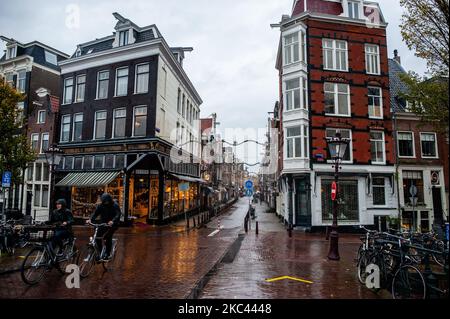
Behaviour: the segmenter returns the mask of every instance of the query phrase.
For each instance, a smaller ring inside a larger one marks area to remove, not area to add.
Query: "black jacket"
[[[74,219],[72,214],[71,211],[65,208],[63,208],[59,210],[57,209],[52,212],[50,220],[48,223],[54,225],[59,226],[56,228],[64,229],[68,229],[66,230],[72,231],[72,224],[74,223]],[[60,225],[64,222],[68,223],[67,224],[67,226],[62,226]]]
[[[117,226],[120,220],[121,215],[121,211],[119,206],[115,203],[113,201],[110,195],[102,195],[102,204],[98,205],[95,211],[92,215],[90,219],[92,223],[96,223],[96,219],[100,216],[100,223],[109,223],[111,220]]]

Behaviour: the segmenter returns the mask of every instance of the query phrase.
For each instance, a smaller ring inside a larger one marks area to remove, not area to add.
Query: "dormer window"
[[[128,30],[126,31],[120,31],[119,34],[119,46],[124,46],[128,44],[129,42],[129,34]]]
[[[354,1],[348,1],[348,14],[350,18],[356,19],[360,19],[360,2]]]
[[[46,62],[51,64],[56,65],[58,64],[57,59],[57,58],[56,54],[49,52],[50,51],[45,51],[45,58]]]
[[[16,57],[17,52],[17,48],[16,46],[12,46],[7,48],[7,54],[6,59],[11,59]]]

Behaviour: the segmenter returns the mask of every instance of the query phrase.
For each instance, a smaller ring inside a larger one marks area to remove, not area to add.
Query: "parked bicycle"
[[[0,257],[2,254],[6,254],[10,256],[14,255],[16,248],[21,248],[25,247],[27,243],[24,237],[23,226],[18,223],[19,222],[12,220],[0,223]]]
[[[98,224],[88,223],[94,227],[94,235],[90,238],[89,242],[85,248],[81,253],[79,257],[78,263],[80,270],[80,276],[84,278],[88,277],[92,272],[95,264],[102,264],[104,270],[107,271],[112,269],[114,264],[115,259],[117,250],[117,246],[118,240],[115,238],[113,238],[112,247],[111,249],[110,258],[105,259],[106,245],[102,245],[101,251],[100,252],[96,242],[97,239],[103,240],[103,237],[98,237],[98,231],[100,227],[112,227],[106,223]]]
[[[39,283],[52,268],[56,268],[61,274],[65,274],[66,265],[76,263],[78,251],[75,244],[76,238],[65,239],[61,248],[53,249],[52,240],[55,232],[56,226],[37,225],[25,227],[26,235],[27,240],[34,246],[25,257],[21,267],[21,277],[24,282],[29,285],[34,285]]]
[[[357,276],[361,284],[365,284],[367,276],[366,267],[371,264],[375,265],[379,268],[380,287],[373,290],[376,292],[381,289],[385,289],[390,290],[394,299],[422,299],[429,298],[431,294],[442,297],[448,294],[448,279],[447,277],[446,288],[439,288],[437,284],[434,275],[448,275],[448,266],[444,267],[445,274],[443,273],[433,272],[430,263],[431,257],[435,263],[434,268],[441,268],[441,260],[444,264],[448,263],[448,252],[444,247],[443,251],[429,248],[440,248],[439,240],[432,234],[420,234],[380,232],[369,230],[361,226],[366,232],[365,236],[361,237],[362,243],[358,251],[357,260]]]

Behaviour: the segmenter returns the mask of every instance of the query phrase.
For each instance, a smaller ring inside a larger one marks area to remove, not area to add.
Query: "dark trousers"
[[[54,250],[55,250],[57,246],[60,247],[61,251],[63,248],[63,242],[65,239],[72,238],[73,236],[71,232],[65,229],[59,229],[55,231],[55,234],[52,240],[52,246]]]
[[[117,225],[112,227],[100,227],[98,230],[96,241],[97,246],[100,252],[101,252],[103,247],[102,236],[105,241],[106,250],[105,251],[105,255],[107,256],[111,253],[112,245],[112,241],[113,235],[118,228],[117,229]]]

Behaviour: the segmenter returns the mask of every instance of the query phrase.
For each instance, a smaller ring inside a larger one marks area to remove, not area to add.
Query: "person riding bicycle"
[[[72,229],[72,225],[75,221],[71,212],[67,207],[66,201],[64,199],[60,199],[56,201],[56,209],[52,212],[51,217],[47,224],[56,226],[54,238],[53,236],[52,241],[52,246],[54,251],[56,251],[56,248],[59,247],[59,254],[62,254],[63,250],[63,241],[66,239],[71,239],[74,237]]]
[[[113,235],[118,228],[119,220],[120,222],[121,211],[119,205],[115,202],[110,194],[105,193],[101,197],[101,204],[98,205],[95,211],[87,222],[89,223],[95,224],[96,219],[100,216],[100,223],[108,224],[109,227],[103,226],[98,229],[96,243],[100,251],[103,249],[102,236],[105,241],[105,247],[106,245],[105,255],[101,257],[103,260],[107,260],[111,258],[112,241]]]

